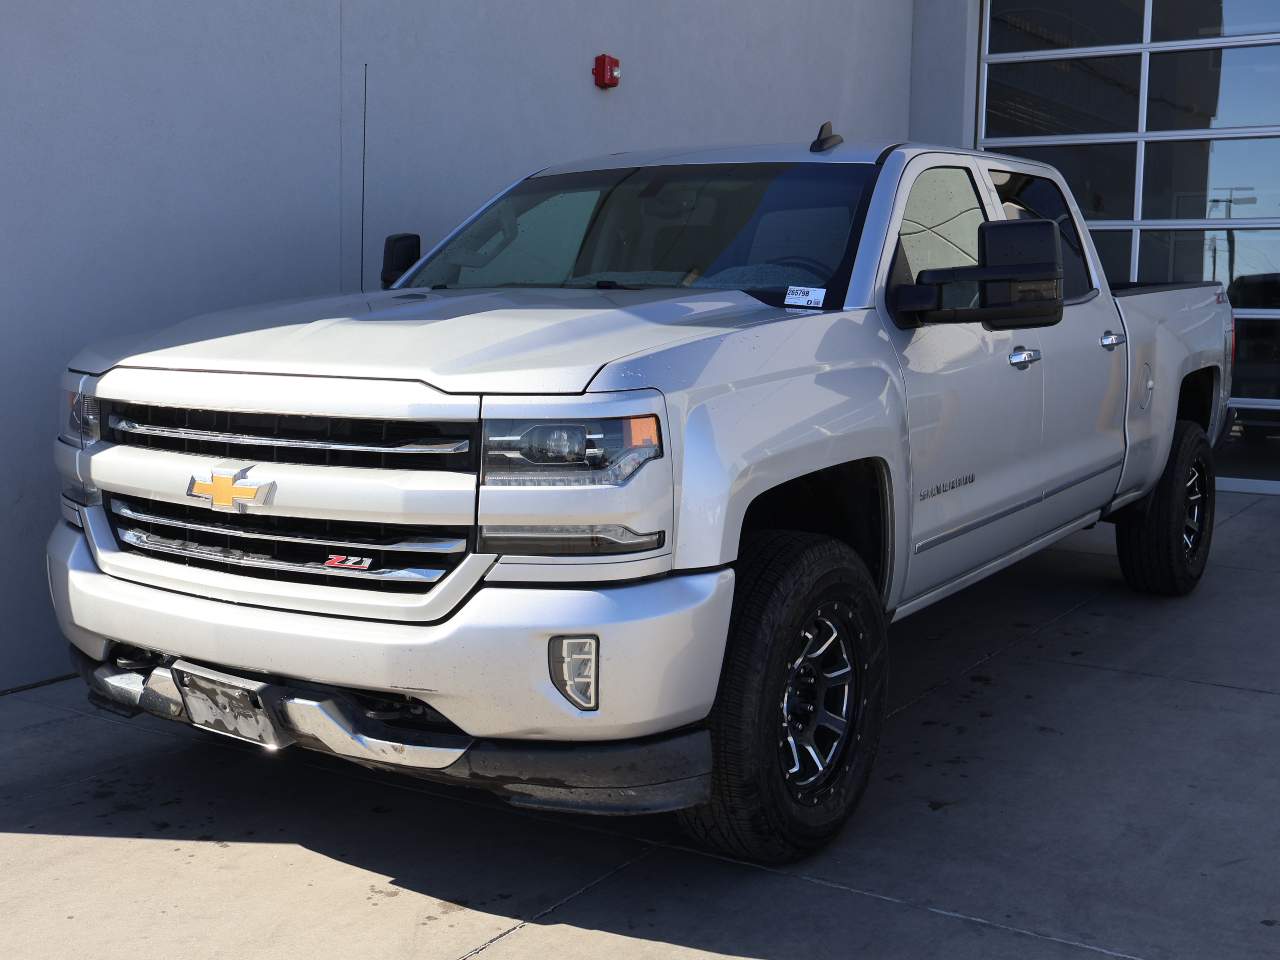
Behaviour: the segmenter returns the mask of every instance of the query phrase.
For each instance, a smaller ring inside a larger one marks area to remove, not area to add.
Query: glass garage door
[[[1071,184],[1111,281],[1156,282],[1218,280],[1226,286],[1236,317],[1237,340],[1232,401],[1238,423],[1222,453],[1221,473],[1280,482],[1280,0],[985,0],[978,146],[1055,164]]]

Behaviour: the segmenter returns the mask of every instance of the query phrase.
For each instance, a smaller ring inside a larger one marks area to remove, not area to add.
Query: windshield
[[[874,181],[875,167],[869,164],[756,163],[640,167],[539,176],[521,182],[437,251],[405,284],[413,287],[462,288],[543,287],[736,289],[774,304],[795,303],[839,309],[843,304],[864,207]],[[808,288],[807,296],[792,288]]]

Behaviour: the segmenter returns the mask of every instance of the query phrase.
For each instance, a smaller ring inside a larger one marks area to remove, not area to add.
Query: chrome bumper
[[[472,738],[451,734],[432,734],[433,743],[412,743],[383,739],[361,728],[355,711],[338,697],[320,697],[293,691],[286,687],[268,684],[263,686],[263,698],[285,736],[270,746],[287,746],[294,742],[362,763],[428,770],[444,769],[459,759],[473,743]],[[97,663],[72,647],[73,661],[94,695],[127,711],[142,711],[168,719],[191,722],[177,679],[187,670],[201,669],[181,661],[143,671],[120,669],[108,663]]]

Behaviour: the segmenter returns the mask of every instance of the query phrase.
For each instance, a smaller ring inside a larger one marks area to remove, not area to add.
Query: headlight
[[[64,442],[82,449],[100,438],[100,420],[97,398],[75,391],[63,391],[63,401],[66,417],[59,436]]]
[[[658,419],[653,415],[618,418],[556,421],[488,420],[484,424],[483,484],[497,486],[543,486],[622,485],[646,463],[663,455]]]

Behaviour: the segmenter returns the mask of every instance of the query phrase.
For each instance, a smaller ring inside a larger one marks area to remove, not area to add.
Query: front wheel
[[[829,537],[782,531],[757,535],[745,544],[739,564],[728,646],[717,700],[709,719],[714,759],[711,802],[680,814],[684,827],[700,842],[735,857],[766,863],[790,862],[830,840],[853,811],[866,788],[884,720],[886,689],[886,624],[880,597],[861,559],[846,545]]]
[[[1212,450],[1201,427],[1191,421],[1177,421],[1166,467],[1155,489],[1143,500],[1129,508],[1116,522],[1116,545],[1123,575],[1130,586],[1140,592],[1174,596],[1189,594],[1198,583],[1206,566],[1213,534],[1216,478]]]

